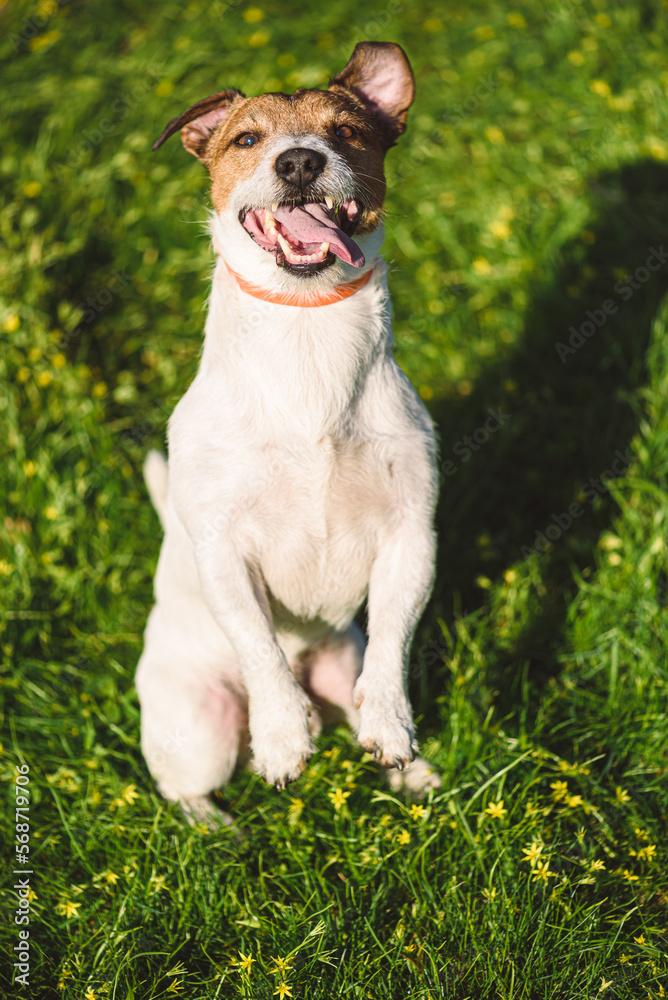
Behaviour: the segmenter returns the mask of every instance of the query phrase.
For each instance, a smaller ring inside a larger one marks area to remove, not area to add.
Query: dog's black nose
[[[326,165],[326,157],[316,150],[296,147],[286,150],[278,156],[275,162],[275,171],[280,178],[290,184],[300,188],[304,187],[320,176]]]

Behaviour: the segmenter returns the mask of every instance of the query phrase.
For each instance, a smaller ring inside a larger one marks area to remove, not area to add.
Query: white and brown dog
[[[392,357],[391,312],[384,265],[378,255],[383,239],[384,155],[404,130],[415,82],[403,49],[390,43],[361,43],[327,91],[313,89],[248,98],[232,89],[204,99],[170,122],[154,148],[180,129],[184,146],[206,166],[212,182],[214,248],[218,252],[199,372],[169,421],[169,466],[157,452],[148,456],[145,478],[166,531],[155,581],[156,598],[136,679],[142,710],[142,751],[163,795],[197,818],[210,815],[209,793],[227,782],[249,737],[255,770],[279,787],[298,778],[313,750],[321,713],[334,710],[348,719],[363,747],[385,766],[403,771],[393,782],[415,789],[439,781],[419,759],[406,678],[412,636],[432,586],[435,544],[432,523],[437,491],[434,432],[428,414]],[[368,593],[368,645],[353,620]]]

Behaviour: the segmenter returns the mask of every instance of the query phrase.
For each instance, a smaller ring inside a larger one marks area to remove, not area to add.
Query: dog
[[[251,752],[254,770],[279,788],[297,779],[311,756],[322,717],[347,719],[363,748],[394,773],[393,786],[417,790],[440,783],[418,752],[406,681],[413,632],[433,586],[435,550],[433,519],[438,485],[434,428],[424,406],[392,357],[391,310],[380,249],[383,239],[384,155],[403,132],[414,95],[414,76],[404,51],[394,43],[362,42],[329,88],[248,97],[228,89],[198,102],[168,124],[153,149],[179,130],[185,149],[204,164],[211,178],[213,243],[217,256],[199,371],[168,422],[168,463],[157,451],[148,455],[144,475],[165,532],[155,579],[156,603],[150,614],[136,680],[141,709],[141,750],[162,794],[196,820],[208,820],[215,810],[209,795],[228,781],[239,757]],[[353,619],[367,598],[368,643]]]

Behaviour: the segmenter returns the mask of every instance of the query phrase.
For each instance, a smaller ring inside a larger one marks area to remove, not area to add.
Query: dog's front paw
[[[311,736],[310,721],[315,709],[307,695],[300,689],[295,689],[289,699],[269,700],[251,707],[249,723],[250,727],[254,769],[269,783],[282,790],[289,783],[298,779],[314,751],[314,745]]]
[[[414,760],[419,748],[414,737],[414,728],[410,706],[404,696],[393,698],[368,691],[358,682],[354,692],[355,703],[360,707],[360,723],[358,733],[358,739],[363,748],[385,767],[397,767],[401,771]]]

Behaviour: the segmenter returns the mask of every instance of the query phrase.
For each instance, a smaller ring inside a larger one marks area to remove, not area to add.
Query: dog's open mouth
[[[310,202],[299,204],[273,204],[271,209],[253,208],[242,210],[239,217],[242,225],[259,246],[276,256],[276,264],[298,272],[315,272],[333,263],[336,257],[356,267],[362,267],[365,262],[364,254],[351,237],[360,214],[359,206],[352,198],[337,206],[330,197],[323,202]]]

